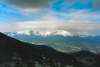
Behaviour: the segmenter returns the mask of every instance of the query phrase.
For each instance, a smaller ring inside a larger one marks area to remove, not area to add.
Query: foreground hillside
[[[100,67],[100,55],[96,53],[94,53],[90,51],[86,51],[82,50],[77,52],[71,53],[66,53],[58,51],[51,47],[43,45],[37,45],[24,42],[22,42],[16,39],[10,37],[2,33],[0,33],[0,67],[67,67],[65,66],[70,67]]]

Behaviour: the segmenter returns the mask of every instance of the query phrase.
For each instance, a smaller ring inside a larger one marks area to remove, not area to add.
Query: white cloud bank
[[[20,22],[9,24],[8,23],[4,24],[0,24],[0,31],[5,32],[11,32],[18,31],[27,30],[31,30],[35,31],[33,30],[46,31],[58,30],[62,30],[69,31],[71,33],[77,35],[75,34],[80,35],[100,35],[100,24],[97,23],[93,24],[88,23],[74,22],[68,23],[56,21],[52,21],[48,20],[50,21],[34,21]]]

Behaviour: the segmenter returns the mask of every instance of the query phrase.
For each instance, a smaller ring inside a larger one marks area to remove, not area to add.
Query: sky
[[[100,0],[0,0],[0,31],[3,32],[11,32],[23,30],[50,30],[65,30],[73,34],[91,35],[100,35]]]

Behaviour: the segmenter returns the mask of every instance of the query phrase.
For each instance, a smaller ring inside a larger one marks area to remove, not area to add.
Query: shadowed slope
[[[20,60],[25,63],[29,64],[30,65],[35,63],[36,61],[43,65],[43,64],[47,64],[53,66],[53,67],[57,65],[54,64],[58,63],[63,64],[61,63],[68,64],[75,64],[71,61],[73,60],[74,61],[76,60],[70,55],[60,52],[57,51],[50,47],[43,45],[36,45],[23,42],[20,41],[5,35],[2,33],[0,33],[0,59],[2,59],[1,62],[6,61],[3,59],[7,59],[5,60],[7,61],[12,58],[13,55],[17,55],[16,56],[21,58]],[[65,60],[66,58],[66,62]]]

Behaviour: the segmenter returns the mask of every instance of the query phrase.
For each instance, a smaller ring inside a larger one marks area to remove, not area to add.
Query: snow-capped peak
[[[54,32],[53,31],[54,35],[60,35],[67,36],[71,36],[73,35],[69,32],[64,30],[58,30]]]
[[[72,36],[73,35],[69,32],[64,30],[60,30],[50,31],[39,31],[33,30],[35,31],[29,30],[31,31],[27,30],[24,30],[26,31],[17,31],[16,34],[20,34],[29,35],[36,35],[43,36],[56,35],[68,36]],[[14,34],[13,33],[13,35],[14,35]]]

